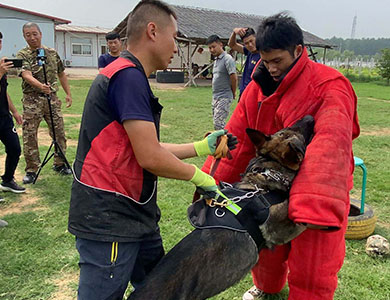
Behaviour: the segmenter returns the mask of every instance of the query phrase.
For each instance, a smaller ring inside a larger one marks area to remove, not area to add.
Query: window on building
[[[107,46],[105,45],[101,45],[101,54],[103,54],[107,53]]]
[[[72,49],[72,55],[78,55],[87,56],[91,56],[92,54],[92,43],[91,39],[83,39],[77,38],[73,38],[71,39]]]

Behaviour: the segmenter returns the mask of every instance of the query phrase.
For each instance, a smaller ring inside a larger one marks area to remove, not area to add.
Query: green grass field
[[[0,230],[0,299],[19,300],[58,299],[62,300],[75,299],[76,295],[78,275],[78,254],[74,246],[74,237],[67,232],[67,220],[72,178],[57,176],[51,169],[52,160],[43,170],[35,186],[29,186],[26,195],[2,194],[6,201],[0,204],[0,217],[8,222],[9,226]],[[366,202],[373,207],[378,217],[376,232],[390,239],[390,122],[390,87],[372,83],[358,83],[354,84],[359,100],[358,110],[362,132],[360,137],[354,143],[355,155],[363,158],[368,169],[368,179],[366,195]],[[203,87],[183,90],[155,90],[155,94],[160,98],[164,108],[162,116],[161,137],[162,142],[184,143],[200,139],[205,132],[212,129],[212,122],[210,105],[211,89]],[[390,300],[390,259],[374,259],[365,254],[365,240],[359,241],[347,241],[347,252],[344,265],[339,274],[339,285],[334,299],[341,300],[386,300]],[[166,250],[168,250],[193,229],[187,221],[186,210],[191,201],[194,188],[191,183],[161,178],[159,182],[159,191],[158,202],[162,211],[161,230]],[[74,103],[70,109],[63,108],[68,144],[67,157],[70,163],[74,159],[83,105],[91,80],[70,81]],[[241,299],[242,293],[252,285],[249,273],[241,282],[214,298],[220,300]],[[20,78],[9,78],[9,93],[18,109],[21,110],[21,100]],[[354,195],[360,195],[361,172],[356,170]],[[24,174],[24,158],[21,157],[16,178],[20,183]],[[287,287],[278,295],[266,297],[268,299],[287,299],[288,291]],[[187,161],[201,166],[204,158],[195,158]],[[42,158],[49,146],[45,144],[40,147]],[[4,146],[0,143],[0,157],[5,158]],[[47,128],[46,124],[42,123],[41,128]],[[60,98],[65,95],[61,91]]]

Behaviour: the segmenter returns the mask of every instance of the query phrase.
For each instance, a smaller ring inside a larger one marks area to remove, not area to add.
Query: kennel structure
[[[207,47],[205,47],[205,42],[209,36],[215,34],[219,36],[225,45],[226,45],[234,27],[251,27],[256,30],[261,21],[264,19],[264,16],[208,9],[203,8],[172,5],[178,17],[178,55],[183,63],[178,67],[167,67],[170,69],[176,69],[188,74],[188,81],[185,86],[192,85],[196,86],[195,79],[201,75],[204,71],[211,67],[212,63]],[[316,54],[313,49],[315,47],[325,48],[323,61],[325,61],[326,49],[331,49],[333,46],[319,37],[307,31],[303,31],[304,37],[304,42],[308,49],[309,55],[316,60]],[[122,41],[126,40],[127,21],[128,15],[113,29],[120,34]],[[194,68],[194,57],[203,51],[208,57],[208,63],[199,68]]]

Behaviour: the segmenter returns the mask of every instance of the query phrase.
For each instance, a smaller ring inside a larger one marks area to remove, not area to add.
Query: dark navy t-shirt
[[[115,119],[122,124],[126,120],[142,120],[154,122],[153,114],[150,102],[150,100],[153,95],[148,81],[144,73],[140,70],[134,67],[130,67],[117,72],[111,80],[108,89],[108,101],[111,108],[115,115]]]
[[[118,58],[120,56],[112,56],[108,53],[104,53],[106,54],[102,54],[98,59],[98,68],[103,68],[105,67],[112,62]]]
[[[245,63],[244,71],[242,77],[239,87],[240,91],[240,95],[242,94],[245,88],[249,83],[252,79],[251,80],[251,75],[255,66],[259,60],[260,58],[260,54],[258,53],[253,53],[249,52],[244,46],[243,51],[244,49],[244,55],[248,56],[247,57]]]

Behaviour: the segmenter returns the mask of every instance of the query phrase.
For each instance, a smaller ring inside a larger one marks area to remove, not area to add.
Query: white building
[[[55,17],[34,12],[18,8],[0,4],[0,30],[3,35],[3,47],[0,55],[1,57],[6,56],[10,58],[15,57],[18,51],[27,45],[23,37],[22,30],[23,25],[28,22],[33,22],[38,24],[42,32],[42,43],[47,46],[54,48],[55,46],[55,25],[60,24],[69,24],[71,21]]]
[[[107,51],[105,36],[111,29],[95,27],[91,27],[67,25],[57,25],[55,28],[55,47],[61,57],[64,61],[64,65],[68,67],[82,67],[97,68],[98,58],[100,55],[106,53]]]

